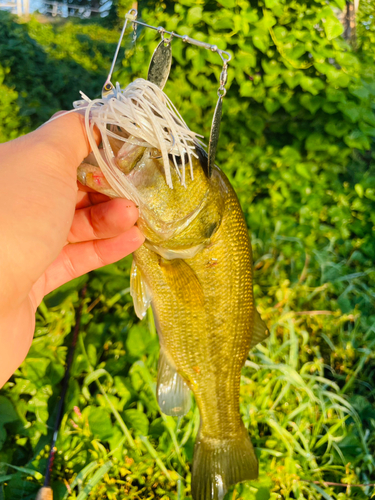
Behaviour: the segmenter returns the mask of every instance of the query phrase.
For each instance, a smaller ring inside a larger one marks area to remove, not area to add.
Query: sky
[[[30,12],[34,12],[34,11],[39,9],[41,6],[42,5],[42,1],[40,0],[30,0]]]

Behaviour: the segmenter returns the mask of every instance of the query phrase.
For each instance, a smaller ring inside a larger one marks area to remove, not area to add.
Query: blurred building
[[[44,0],[42,5],[41,12],[45,15],[55,17],[70,17],[89,18],[102,15],[101,6],[99,2],[90,2],[77,0],[73,3],[57,1],[58,0]]]
[[[7,10],[15,14],[20,15],[25,15],[29,14],[30,11],[30,7],[29,0],[0,0],[0,10]]]

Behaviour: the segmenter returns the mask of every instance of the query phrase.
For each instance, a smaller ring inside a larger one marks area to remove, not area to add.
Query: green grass
[[[276,22],[273,29],[288,56],[286,60],[274,45],[264,21],[261,2],[204,0],[202,9],[192,0],[145,6],[143,16],[148,22],[219,44],[235,53],[229,72],[229,92],[225,99],[218,158],[239,196],[253,240],[255,275],[254,289],[258,307],[270,329],[270,338],[251,352],[242,373],[241,412],[260,460],[260,480],[236,486],[228,494],[228,500],[323,500],[369,499],[375,492],[374,486],[351,486],[375,483],[375,403],[374,399],[375,293],[375,183],[373,139],[375,135],[374,38],[373,6],[369,0],[362,0],[356,51],[339,37],[327,38],[325,21],[335,15],[318,1],[299,2],[265,1]],[[0,394],[0,500],[32,500],[42,483],[80,289],[87,283],[80,338],[77,346],[52,477],[55,500],[190,499],[190,467],[200,418],[194,403],[188,415],[178,421],[161,414],[155,400],[158,341],[151,314],[141,323],[135,316],[129,294],[130,258],[66,285],[48,296],[38,310],[35,338],[28,357]],[[93,98],[101,89],[119,32],[89,23],[40,24],[36,18],[20,25],[3,12],[0,39],[0,140],[7,140],[34,128],[60,107],[69,107],[81,89]],[[166,90],[192,128],[208,136],[220,70],[215,54],[173,43],[174,64]],[[123,85],[146,72],[150,55],[158,40],[154,32],[142,33],[135,54],[124,62],[116,75]],[[310,49],[314,51],[314,65],[302,71],[295,68],[309,60]],[[118,2],[120,12],[128,10],[125,1]]]
[[[177,419],[160,414],[155,397],[158,342],[151,314],[141,323],[135,317],[129,295],[129,258],[65,286],[48,296],[39,311],[35,339],[27,359],[3,390],[0,409],[8,408],[8,419],[0,429],[6,436],[0,455],[0,498],[16,500],[33,498],[43,479],[53,422],[74,315],[78,302],[78,289],[86,283],[88,292],[83,309],[81,331],[75,357],[64,416],[58,440],[53,479],[55,500],[142,498],[190,499],[190,471],[194,442],[199,427],[199,413],[194,404],[187,416]],[[331,252],[331,261],[322,259],[327,250],[306,261],[302,272],[292,284],[282,276],[289,269],[281,253],[283,242],[278,241],[262,256],[255,238],[255,289],[258,307],[270,328],[270,338],[250,353],[242,374],[241,413],[252,438],[260,463],[259,481],[240,484],[228,494],[229,498],[249,500],[278,499],[369,499],[375,487],[330,486],[326,483],[368,484],[374,481],[374,438],[375,412],[373,408],[372,377],[374,333],[372,328],[367,328],[358,311],[342,314],[335,299],[335,283],[348,282],[353,294],[364,285],[366,276],[345,275],[345,262],[334,262],[335,256]],[[335,281],[324,281],[327,267],[336,270]]]

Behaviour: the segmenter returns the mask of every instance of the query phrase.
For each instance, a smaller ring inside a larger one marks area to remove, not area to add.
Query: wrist
[[[25,300],[19,307],[13,308],[6,314],[0,314],[0,343],[1,347],[0,354],[0,388],[4,385],[14,372],[21,364],[24,360],[30,348],[32,342],[35,325],[35,311],[29,300]]]

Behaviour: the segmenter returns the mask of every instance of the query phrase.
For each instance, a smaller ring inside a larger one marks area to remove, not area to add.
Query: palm
[[[139,213],[134,204],[124,199],[110,199],[103,195],[89,191],[80,184],[77,190],[76,171],[83,158],[90,152],[81,117],[71,114],[47,124],[36,131],[15,141],[0,145],[1,168],[0,173],[0,223],[1,252],[0,271],[2,286],[0,290],[0,345],[5,347],[0,350],[0,387],[23,360],[29,348],[33,336],[36,308],[46,294],[64,283],[89,271],[123,258],[141,245],[144,239],[135,224]]]

